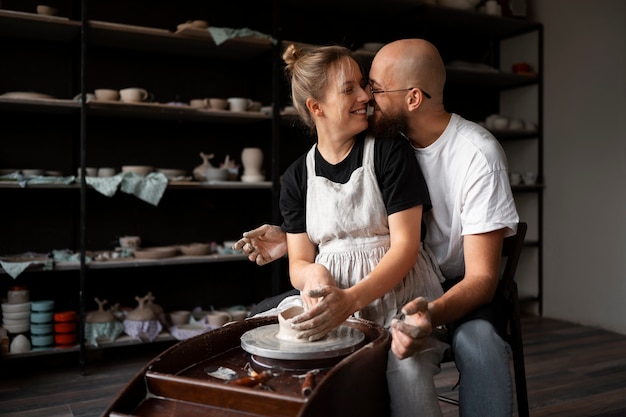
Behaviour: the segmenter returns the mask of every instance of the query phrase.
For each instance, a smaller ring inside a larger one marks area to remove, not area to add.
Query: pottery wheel
[[[365,339],[365,335],[360,330],[350,326],[342,325],[332,331],[322,340],[311,342],[290,342],[275,338],[279,330],[279,324],[270,324],[272,325],[261,326],[246,332],[241,336],[241,348],[251,354],[266,358],[290,360],[324,359],[344,356],[357,350]]]

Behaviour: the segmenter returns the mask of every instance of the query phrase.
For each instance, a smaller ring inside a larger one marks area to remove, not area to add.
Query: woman
[[[440,279],[428,256],[424,256],[417,262],[420,251],[421,221],[422,211],[431,207],[425,183],[408,142],[401,137],[376,141],[364,134],[368,126],[367,108],[371,98],[368,86],[356,61],[345,47],[331,46],[305,52],[291,44],[283,55],[291,84],[293,104],[304,122],[316,136],[316,144],[288,168],[282,178],[280,206],[287,238],[290,278],[293,286],[301,291],[303,303],[307,312],[294,319],[295,327],[303,331],[299,336],[313,340],[323,337],[353,314],[387,327],[403,305],[419,295],[432,299],[441,295]]]

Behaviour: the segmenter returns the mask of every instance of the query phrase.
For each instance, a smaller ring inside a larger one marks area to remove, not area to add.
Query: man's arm
[[[501,229],[496,231],[474,235],[468,235],[464,237],[465,276],[462,280],[439,298],[428,303],[420,297],[406,304],[402,309],[407,318],[403,321],[393,320],[392,325],[392,350],[397,357],[401,359],[414,355],[428,346],[428,339],[434,327],[453,322],[468,314],[475,309],[491,301],[495,293],[500,277],[500,261],[505,229]]]
[[[473,235],[466,235],[463,242],[464,248],[465,275],[461,281],[436,300],[429,303],[428,309],[434,326],[446,324],[458,320],[477,308],[490,302],[494,296],[500,277],[500,264],[505,228],[490,232]]]

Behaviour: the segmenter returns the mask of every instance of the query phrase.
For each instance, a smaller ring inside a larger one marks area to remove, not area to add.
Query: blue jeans
[[[460,404],[459,417],[508,417],[512,416],[513,402],[512,384],[509,363],[510,347],[498,334],[491,323],[483,319],[474,319],[458,325],[452,336],[452,347],[457,368],[460,374],[459,398]]]

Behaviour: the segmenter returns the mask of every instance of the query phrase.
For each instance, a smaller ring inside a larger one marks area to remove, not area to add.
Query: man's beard
[[[408,123],[406,115],[402,114],[390,114],[383,113],[377,118],[371,117],[369,120],[369,130],[375,138],[390,138],[395,137],[406,130]]]

